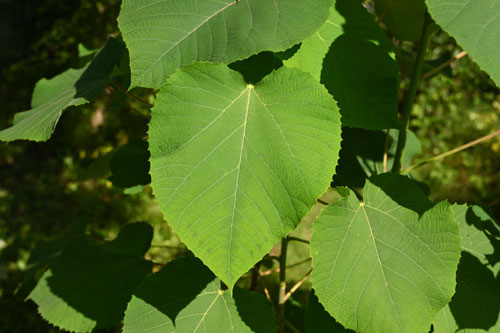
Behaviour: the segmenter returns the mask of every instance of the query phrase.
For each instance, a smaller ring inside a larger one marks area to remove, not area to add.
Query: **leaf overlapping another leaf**
[[[448,203],[442,202],[433,207],[430,202],[415,184],[405,177],[393,174],[384,174],[369,178],[363,192],[364,201],[360,202],[352,195],[325,208],[313,227],[314,233],[311,242],[311,251],[313,259],[313,285],[321,303],[329,313],[345,327],[361,332],[427,332],[435,316],[449,301],[454,292],[456,271],[460,253],[460,239],[458,226]]]
[[[138,86],[159,88],[176,69],[197,61],[222,62],[228,64],[265,50],[282,51],[294,45],[314,33],[326,19],[333,0],[311,0],[307,1],[297,0],[224,0],[220,1],[208,0],[172,0],[168,1],[146,0],[124,0],[118,21],[125,41],[130,52],[132,79],[132,86]]]
[[[187,246],[231,288],[237,279],[265,255],[278,240],[294,229],[311,208],[320,194],[328,187],[337,162],[340,145],[340,116],[333,100],[323,87],[308,74],[296,69],[282,68],[265,77],[256,87],[245,84],[240,74],[220,64],[195,64],[179,70],[160,91],[156,104],[152,111],[149,134],[151,165],[152,187],[166,219]]]
[[[70,69],[50,80],[43,79],[38,82],[33,93],[31,110],[18,113],[14,116],[13,126],[0,131],[0,141],[28,140],[39,141],[47,141],[54,131],[56,125],[64,110],[69,107],[84,104],[97,98],[105,86],[114,67],[119,61],[125,48],[122,43],[111,37],[89,64],[82,69]]]

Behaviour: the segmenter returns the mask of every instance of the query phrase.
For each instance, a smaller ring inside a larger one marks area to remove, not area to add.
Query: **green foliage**
[[[122,44],[114,39],[110,38],[103,48],[96,55],[93,61],[82,69],[71,69],[50,80],[43,79],[39,81],[33,93],[31,110],[16,114],[14,118],[13,126],[0,132],[0,141],[10,141],[22,139],[37,141],[45,141],[51,136],[62,113],[67,107],[79,105],[89,102],[98,97],[106,84],[113,69],[120,59],[124,48]]]
[[[116,239],[106,244],[98,244],[86,237],[79,237],[70,242],[41,278],[29,297],[38,304],[38,309],[41,315],[52,324],[67,330],[77,332],[89,332],[95,328],[104,328],[119,323],[123,316],[127,304],[135,287],[142,281],[151,270],[151,263],[142,258],[150,245],[153,230],[146,223],[138,223],[125,226]]]
[[[183,332],[252,332],[263,333],[276,331],[272,310],[263,295],[256,294],[239,288],[235,289],[232,298],[229,291],[221,289],[220,281],[213,274],[200,260],[192,257],[187,257],[173,261],[160,271],[149,277],[138,287],[126,311],[123,331],[128,333],[141,332],[164,332],[168,331]]]
[[[231,0],[217,1],[195,0],[180,0],[161,2],[154,0],[137,1],[133,0],[124,0],[118,22],[131,56],[132,86],[160,88],[176,68],[198,61],[222,62],[227,64],[265,50],[282,51],[314,33],[325,20],[332,0],[312,0],[306,3],[298,0],[277,0],[273,1],[261,0],[249,0],[242,2]]]
[[[481,68],[487,72],[496,83],[500,87],[500,59],[496,55],[500,53],[500,45],[498,42],[498,36],[500,33],[500,19],[498,15],[500,11],[500,0],[481,0],[477,1],[461,0],[427,0],[428,9],[432,17],[441,27],[445,31],[455,38],[460,46],[471,55]]]
[[[230,70],[225,65],[197,64],[183,68],[161,89],[152,112],[149,134],[151,157],[152,186],[165,217],[186,245],[210,267],[229,287],[257,261],[261,259],[279,239],[295,228],[327,186],[338,156],[340,136],[340,119],[336,106],[323,87],[310,76],[296,69],[282,68],[268,76],[255,87],[244,82],[239,74]]]
[[[0,251],[15,242],[2,234],[27,216],[36,221],[41,211],[55,221],[49,232],[58,230],[64,222],[73,226],[58,239],[39,243],[32,251],[22,282],[12,299],[26,297],[46,321],[63,330],[89,332],[94,330],[117,331],[123,325],[124,332],[347,332],[420,332],[499,331],[498,289],[500,228],[486,209],[432,202],[428,197],[428,185],[399,174],[399,161],[406,167],[442,135],[424,132],[436,117],[424,113],[433,106],[434,94],[462,74],[449,65],[457,52],[442,31],[430,42],[414,43],[431,25],[424,1],[285,0],[185,0],[123,0],[118,22],[128,53],[120,40],[111,38],[88,64],[97,43],[77,44],[81,67],[37,83],[31,100],[33,109],[16,115],[13,127],[0,131],[0,140],[48,140],[66,107],[94,102],[63,118],[51,140],[44,144],[20,143],[3,146],[0,193],[0,212],[9,217],[0,226]],[[428,0],[430,14],[498,82],[497,35],[497,0],[475,4]],[[499,88],[478,86],[460,77],[459,92],[468,87],[490,91],[477,99],[494,103]],[[61,187],[57,191],[22,199],[48,183]],[[419,82],[430,77],[434,80],[424,83],[417,108],[412,105]],[[17,332],[12,322],[1,320],[0,330]],[[18,182],[19,169],[26,171],[27,183]],[[23,225],[19,232],[23,238],[34,228]],[[41,170],[39,174],[24,166],[34,162]],[[23,270],[29,252],[15,266]],[[445,125],[457,115],[440,116]],[[0,281],[6,280],[3,262],[0,266]],[[132,223],[142,217],[154,224]],[[411,109],[418,118],[407,124]],[[397,160],[395,172],[385,174]],[[299,260],[310,252],[313,260]],[[12,306],[1,313],[13,314]],[[403,104],[404,116],[397,116]]]
[[[359,202],[353,194],[325,208],[313,227],[314,232],[311,244],[311,251],[313,259],[313,285],[320,301],[330,313],[343,325],[358,332],[382,331],[387,332],[422,332],[428,329],[439,310],[449,302],[454,291],[455,274],[460,256],[460,240],[459,231],[449,204],[442,202],[433,207],[422,191],[407,178],[392,174],[370,177],[363,191],[363,201]]]

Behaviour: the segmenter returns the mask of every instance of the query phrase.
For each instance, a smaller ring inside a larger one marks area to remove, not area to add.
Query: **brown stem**
[[[254,265],[252,272],[252,277],[251,284],[249,290],[254,291],[256,290],[259,277],[259,271],[261,263],[260,260],[258,263]]]
[[[287,266],[287,269],[295,267],[307,262],[311,260],[310,256],[309,258],[302,260],[293,264]],[[261,276],[266,276],[276,272],[278,272],[281,270],[278,268],[274,269],[270,269],[260,273]]]
[[[383,172],[384,174],[387,170],[388,153],[390,134],[390,130],[391,129],[387,130],[385,144],[384,148],[383,163]]]
[[[378,23],[380,24],[382,20],[386,14],[388,10],[389,6],[389,4],[390,0],[388,0],[386,3],[386,5],[383,10],[380,16],[378,17],[377,22]]]
[[[282,239],[280,258],[279,286],[278,303],[278,328],[280,333],[285,333],[285,305],[286,299],[285,301],[286,289],[286,268],[287,250],[288,242],[287,238]]]
[[[312,272],[312,268],[310,268],[310,270],[306,273],[302,279],[293,286],[285,296],[285,303],[291,295],[299,288],[301,284],[303,284],[310,275]]]
[[[131,93],[126,89],[114,80],[110,80],[110,84],[114,87],[119,90],[123,93],[132,98],[148,106],[149,107],[150,107],[154,106],[143,99]]]
[[[289,241],[295,241],[304,243],[309,244],[311,243],[307,240],[300,238],[292,236],[288,236],[287,239]]]

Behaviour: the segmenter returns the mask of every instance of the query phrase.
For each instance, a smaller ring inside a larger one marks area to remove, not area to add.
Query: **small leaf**
[[[123,332],[127,333],[146,332],[166,332],[189,333],[201,331],[218,333],[233,332],[237,333],[242,332],[276,332],[276,327],[272,310],[263,295],[236,288],[233,300],[228,291],[220,290],[220,282],[200,260],[192,257],[185,257],[171,262],[160,271],[147,278],[137,289],[128,306],[125,316]]]
[[[449,301],[454,292],[456,271],[460,253],[460,239],[458,226],[448,203],[442,202],[431,208],[432,204],[416,185],[405,177],[393,174],[384,174],[370,178],[363,191],[364,202],[359,202],[353,194],[343,200],[333,203],[325,208],[313,226],[314,233],[311,242],[311,250],[313,261],[313,285],[320,302],[331,315],[345,327],[360,332],[427,332],[435,316]]]
[[[341,112],[343,126],[371,129],[399,128],[399,122],[397,116],[397,89],[399,78],[399,70],[392,51],[392,46],[370,13],[362,6],[361,1],[345,0],[336,0],[336,9],[345,21],[342,25],[344,33],[332,43],[323,61],[323,67],[321,73],[321,81],[337,101]]]
[[[426,12],[425,0],[374,0],[375,8],[378,16],[383,18],[382,20],[392,34],[398,39],[418,42],[420,39]]]
[[[196,0],[175,0],[167,1],[145,0],[141,1],[131,0],[124,0],[118,21],[120,29],[130,52],[133,87],[137,86],[160,88],[169,76],[173,74],[177,68],[199,61],[222,62],[227,64],[265,50],[272,51],[283,51],[313,34],[327,18],[331,0],[310,0],[306,2],[297,0],[226,0],[218,1]]]
[[[50,80],[43,79],[38,82],[33,93],[31,110],[18,113],[14,116],[13,126],[0,131],[0,141],[28,140],[39,141],[45,141],[50,138],[62,113],[67,107],[84,104],[97,98],[106,84],[114,67],[120,60],[125,45],[111,37],[88,66],[81,69],[70,69]]]
[[[500,34],[500,0],[427,0],[428,9],[433,19],[440,25],[442,29],[455,38],[457,42],[477,63],[482,69],[488,73],[498,86],[500,86],[500,50],[500,44],[498,41]]]
[[[283,67],[266,77],[256,86],[246,85],[240,75],[221,64],[195,64],[179,70],[160,91],[152,115],[149,133],[152,187],[166,219],[187,246],[222,280],[231,288],[237,279],[265,255],[276,242],[296,227],[328,186],[336,164],[340,143],[340,117],[334,102],[323,87],[308,74],[296,69]]]
[[[500,304],[498,300],[500,296],[500,285],[498,279],[498,273],[500,269],[500,230],[494,221],[484,209],[478,206],[454,205],[453,210],[460,226],[463,244],[462,249],[462,256],[458,267],[456,292],[451,301],[436,317],[433,324],[435,333],[473,332],[500,332]]]
[[[96,243],[85,237],[76,238],[68,244],[62,253],[43,276],[29,297],[38,305],[38,309],[43,318],[52,324],[68,331],[83,332],[89,332],[95,329],[108,327],[119,323],[123,317],[126,306],[135,288],[151,270],[152,264],[142,258],[149,247],[152,236],[152,228],[145,223],[136,223],[124,226],[116,239],[111,242],[103,244]]]

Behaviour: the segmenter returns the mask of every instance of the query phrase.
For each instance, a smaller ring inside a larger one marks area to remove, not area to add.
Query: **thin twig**
[[[132,111],[140,113],[142,113],[140,110],[136,109],[131,106],[124,100],[120,98],[113,87],[109,86],[108,85],[107,89],[110,94],[116,100],[123,106],[129,110]]]
[[[294,333],[301,333],[296,327],[287,320],[286,319],[285,323],[292,331]]]
[[[458,147],[442,154],[433,157],[422,161],[415,164],[401,171],[401,173],[407,173],[416,168],[429,163],[446,157],[466,149],[471,147],[482,142],[492,138],[500,134],[500,130],[498,130],[486,136],[485,136]]]
[[[383,10],[380,16],[378,17],[377,22],[378,23],[380,24],[382,20],[386,14],[388,10],[390,1],[388,1],[387,0],[386,5]]]
[[[251,284],[249,290],[254,291],[256,290],[259,277],[259,271],[261,263],[261,261],[260,261],[256,264],[255,264],[252,270],[252,275]]]
[[[309,244],[310,244],[310,241],[300,238],[292,236],[288,236],[287,239],[289,241],[295,241],[304,243]]]
[[[383,160],[383,173],[386,173],[387,169],[388,153],[390,134],[390,129],[388,129],[386,134],[386,138],[385,142]]]
[[[309,258],[302,260],[293,264],[287,266],[287,269],[295,267],[307,262],[311,260],[310,256]],[[270,269],[260,273],[261,276],[266,276],[276,272],[278,272],[281,270],[278,268],[274,269]]]
[[[284,301],[285,299],[285,303],[291,295],[303,284],[310,275],[312,272],[312,268],[310,268],[310,270],[305,274],[303,278],[294,285],[285,296]]]
[[[114,80],[110,80],[110,84],[125,94],[138,101],[150,107],[152,107],[154,106],[145,100],[131,93],[126,89]]]
[[[284,333],[285,329],[285,305],[286,299],[285,301],[286,289],[286,270],[287,250],[288,242],[287,238],[283,238],[281,243],[280,262],[279,283],[278,306],[278,330],[280,333]]]
[[[488,204],[489,208],[490,207],[494,206],[500,203],[500,198],[499,198],[494,201]]]
[[[467,52],[463,51],[462,51],[454,57],[434,68],[428,72],[423,74],[422,73],[421,80],[424,80],[437,73],[448,66],[452,63],[460,59],[466,55],[467,55]]]
[[[275,308],[273,303],[268,289],[265,283],[264,279],[259,279],[262,285],[264,292],[265,295],[267,299],[271,305],[274,311],[275,311]]]

